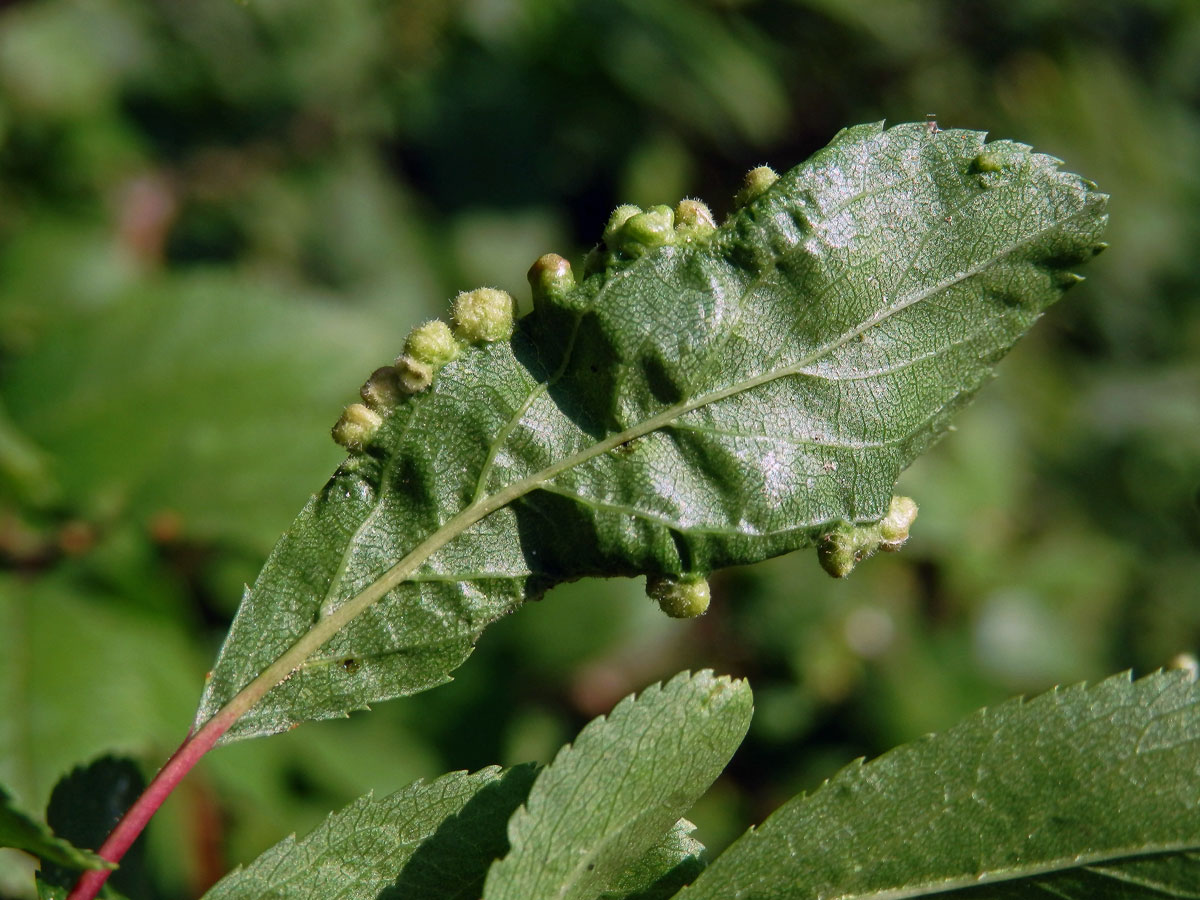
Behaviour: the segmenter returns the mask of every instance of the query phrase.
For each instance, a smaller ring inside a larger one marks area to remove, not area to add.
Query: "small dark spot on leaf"
[[[595,864],[593,863],[589,863],[586,868],[589,872],[594,870],[595,868]]]
[[[348,674],[355,674],[359,668],[359,664],[357,660],[353,658],[347,658],[342,661],[341,666]]]

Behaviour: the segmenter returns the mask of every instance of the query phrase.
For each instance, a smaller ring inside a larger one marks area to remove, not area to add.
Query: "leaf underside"
[[[888,900],[923,897],[999,900],[1046,897],[1064,900],[1143,900],[1200,897],[1200,688],[1178,671],[1131,681],[1120,675],[1093,686],[1076,686],[979,712],[943,734],[903,746],[871,762],[851,765],[810,795],[794,798],[732,845],[679,895],[679,900],[770,900],[826,898]]]
[[[608,717],[595,720],[539,775],[527,802],[509,821],[510,854],[490,869],[483,894],[484,900],[588,900],[621,887],[640,858],[648,866],[655,858],[643,859],[722,772],[747,731],[752,711],[752,697],[748,684],[704,671],[691,676],[685,673],[621,702]]]
[[[1075,278],[1069,270],[1097,253],[1106,197],[1051,158],[1009,141],[986,144],[980,132],[876,125],[853,127],[729,219],[712,238],[662,247],[639,258],[610,257],[612,264],[536,307],[509,340],[474,347],[441,370],[431,389],[400,402],[365,452],[349,457],[283,536],[242,604],[196,714],[200,725],[330,611],[367,589],[422,544],[411,575],[362,612],[234,725],[225,740],[276,733],[304,720],[332,717],[445,682],[488,624],[560,582],[586,576],[704,573],[809,546],[835,523],[880,520],[900,472],[947,427],[950,418],[989,377],[993,365]]]

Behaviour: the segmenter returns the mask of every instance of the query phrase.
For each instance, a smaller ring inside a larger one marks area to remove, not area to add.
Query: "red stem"
[[[287,650],[243,688],[194,734],[188,737],[126,813],[98,851],[101,858],[118,863],[167,797],[199,760],[239,718],[251,709],[274,687],[287,679],[315,652],[354,618],[408,578],[426,558],[466,528],[542,483],[551,473],[549,469],[535,477],[530,477],[467,507],[422,542],[361,592],[322,616]],[[93,900],[112,870],[89,870],[82,875],[66,900]],[[596,445],[602,450],[610,449],[629,437],[629,431]]]
[[[187,774],[237,719],[238,715],[219,714],[210,720],[194,735],[190,734],[153,779],[141,795],[126,812],[97,852],[104,859],[116,864],[120,861],[173,790]],[[66,900],[93,900],[111,873],[111,869],[91,869],[83,873],[68,896]]]

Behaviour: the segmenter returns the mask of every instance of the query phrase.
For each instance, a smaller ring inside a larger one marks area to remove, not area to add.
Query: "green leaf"
[[[379,900],[468,900],[479,897],[490,865],[509,851],[509,821],[518,807],[530,797],[538,767],[527,765],[502,770],[494,766],[472,774],[453,772],[430,783],[417,782],[383,799],[364,796],[329,818],[302,841],[289,836],[244,868],[230,873],[205,895],[205,900],[225,900],[253,896]],[[668,897],[700,871],[703,846],[689,836],[694,826],[682,819],[647,850],[632,843],[623,848],[628,865],[613,878],[611,899],[652,900]],[[748,725],[750,694],[746,687],[703,674],[648,691],[662,705],[673,705],[677,717],[686,712],[690,700],[693,716],[703,720],[697,730],[711,741],[727,738],[723,754],[707,753],[708,778],[693,788],[697,795],[721,769],[738,742],[725,733],[732,723],[739,739]],[[580,735],[580,741],[596,750],[595,731],[616,736],[612,723],[599,718]],[[547,777],[539,780],[532,803],[541,804]],[[617,720],[628,719],[629,699],[612,714]],[[561,784],[562,769],[548,776],[551,785]],[[671,798],[677,806],[683,793]]]
[[[10,493],[18,501],[42,508],[57,499],[58,489],[49,473],[48,461],[43,453],[14,426],[3,403],[0,401],[0,498]]]
[[[985,143],[982,133],[868,124],[844,131],[813,159],[785,175],[716,230],[667,228],[671,210],[661,207],[609,232],[615,246],[593,256],[594,272],[570,290],[549,279],[511,340],[475,345],[441,370],[431,388],[399,401],[366,448],[343,464],[279,542],[238,612],[196,716],[198,726],[264,671],[278,686],[234,725],[225,740],[275,733],[307,719],[331,717],[445,682],[488,624],[557,583],[586,576],[697,575],[810,546],[839,523],[875,522],[885,516],[899,472],[947,428],[951,416],[990,376],[992,366],[1076,277],[1069,269],[1098,252],[1106,197],[1052,159],[1010,142]]]
[[[88,850],[78,848],[63,838],[56,836],[49,826],[36,821],[15,807],[7,792],[0,787],[0,847],[14,848],[28,852],[45,861],[51,861],[63,866],[78,869],[103,868],[114,868],[110,863]]]
[[[715,677],[708,671],[691,675],[681,673],[665,685],[648,688],[638,698],[625,698],[608,717],[595,720],[583,729],[572,746],[564,748],[538,778],[524,807],[515,813],[508,827],[512,851],[488,872],[484,900],[521,900],[591,898],[627,883],[622,876],[654,846],[719,775],[746,733],[752,710],[752,695],[746,682]],[[637,868],[643,873],[648,860]]]
[[[1200,891],[1200,688],[1181,672],[1159,673],[1134,682],[1120,675],[1093,687],[1077,686],[983,710],[946,732],[896,749],[869,763],[851,765],[809,796],[796,797],[733,844],[679,895],[680,900],[743,898],[907,898],[931,896],[985,899],[1050,896],[1082,900],[1193,897]]]
[[[325,898],[376,900],[452,900],[478,897],[489,865],[509,849],[504,824],[528,793],[537,769],[531,765],[502,770],[494,766],[472,774],[462,772],[450,773],[429,783],[417,782],[381,800],[363,796],[335,814],[301,841],[289,836],[245,868],[230,873],[205,895],[205,900],[239,900],[246,897],[299,898],[314,900]]]
[[[703,870],[704,864],[701,858],[705,846],[691,836],[696,826],[686,819],[680,819],[664,838],[616,880],[609,891],[601,895],[600,900],[666,900],[691,881]]]

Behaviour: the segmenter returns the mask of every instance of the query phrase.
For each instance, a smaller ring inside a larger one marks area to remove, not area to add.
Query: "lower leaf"
[[[529,765],[504,770],[492,766],[472,774],[456,771],[428,783],[417,782],[385,798],[362,797],[335,814],[301,841],[290,836],[257,858],[253,863],[226,876],[204,896],[204,900],[240,900],[247,897],[271,897],[277,900],[318,900],[335,897],[339,900],[400,900],[447,900],[478,897],[489,864],[508,849],[504,823],[525,798],[537,769]]]
[[[609,716],[592,721],[539,776],[524,807],[513,816],[508,829],[513,850],[490,870],[484,889],[484,900],[590,900],[606,892],[642,890],[641,885],[626,882],[631,869],[635,869],[722,771],[745,735],[752,711],[752,697],[747,683],[703,672],[680,674],[664,685],[656,685],[622,701]],[[652,880],[641,878],[648,888]]]
[[[1081,900],[1200,897],[1200,689],[1183,672],[1159,673],[1134,682],[1120,675],[1095,686],[1077,686],[981,711],[947,732],[902,746],[869,763],[849,766],[809,796],[796,797],[736,842],[678,896],[683,900],[815,898],[863,898],[968,897],[984,900],[1048,896]]]

